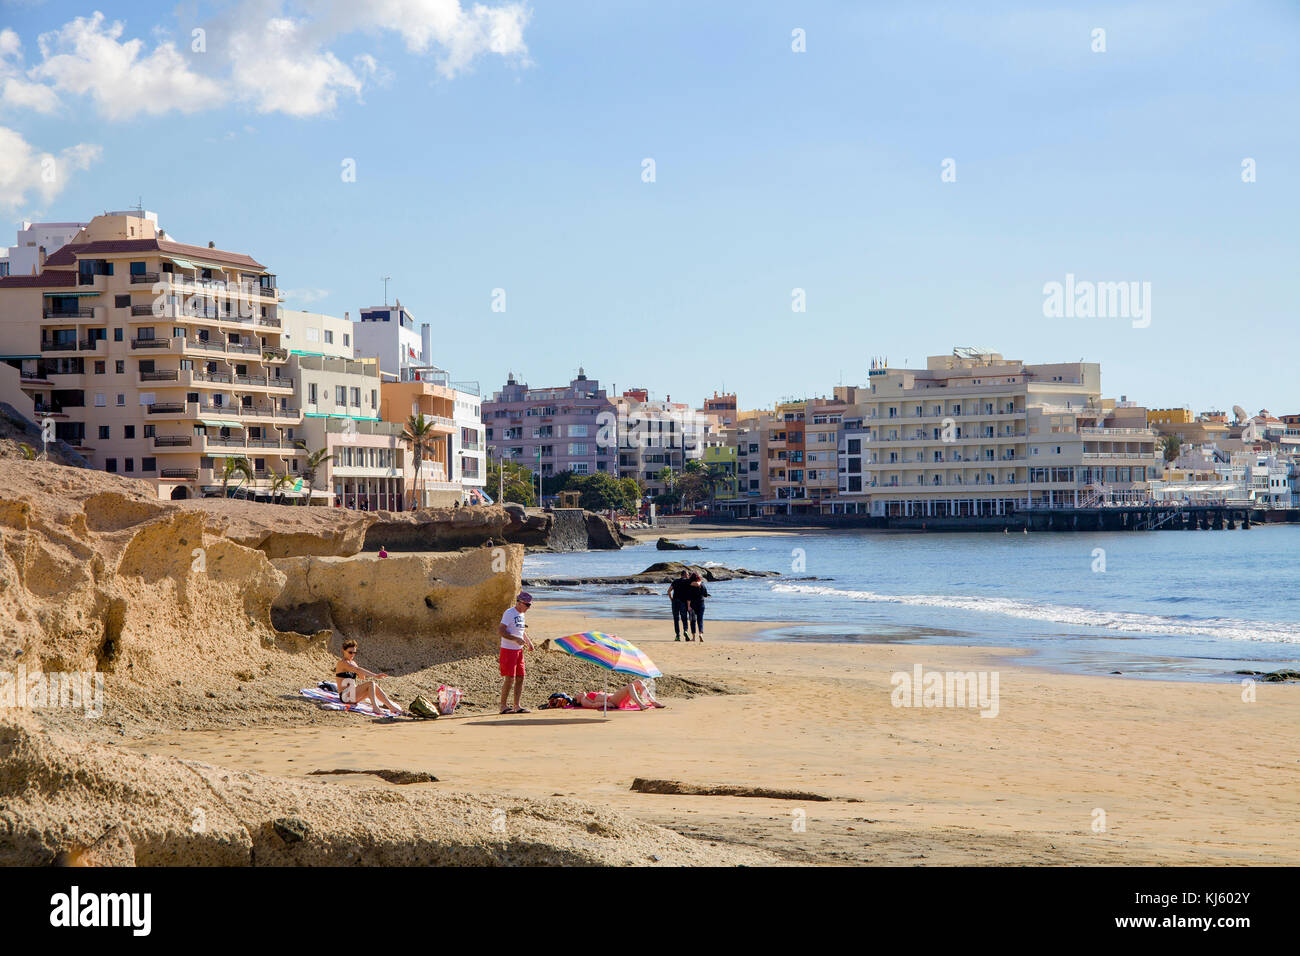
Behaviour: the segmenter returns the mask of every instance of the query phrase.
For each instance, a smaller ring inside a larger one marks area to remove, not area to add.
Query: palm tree
[[[710,500],[710,515],[714,514],[716,510],[717,493],[720,486],[728,482],[730,475],[725,466],[716,463],[708,465],[701,475],[701,483]]]
[[[307,493],[304,497],[304,504],[309,505],[312,491],[314,487],[317,474],[323,464],[334,459],[334,455],[327,452],[326,448],[322,448],[310,453],[304,462],[301,477]]]
[[[228,487],[231,481],[238,478],[242,485],[243,481],[253,482],[255,478],[254,470],[246,457],[238,456],[226,457],[222,475],[222,481],[223,497],[229,497]]]
[[[433,435],[434,422],[428,419],[421,412],[409,418],[401,439],[408,444],[415,459],[415,486],[416,508],[420,506],[422,502],[420,491],[421,487],[422,465],[426,451]]]
[[[283,490],[294,481],[292,480],[288,473],[279,473],[272,470],[271,474],[270,489],[273,502],[278,503],[283,500]]]

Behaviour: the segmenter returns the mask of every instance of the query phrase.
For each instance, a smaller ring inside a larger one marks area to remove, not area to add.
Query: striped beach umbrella
[[[614,672],[630,674],[642,678],[662,677],[662,673],[646,655],[634,645],[618,636],[597,632],[584,632],[554,639],[552,643],[571,655],[588,661]]]

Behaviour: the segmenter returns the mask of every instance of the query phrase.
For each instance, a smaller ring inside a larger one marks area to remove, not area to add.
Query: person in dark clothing
[[[704,599],[710,596],[699,572],[691,572],[689,584],[685,590],[689,597],[688,604],[691,635],[697,635],[699,641],[703,642]],[[693,640],[688,635],[687,640]]]
[[[678,579],[671,582],[668,592],[671,601],[675,636],[675,641],[680,641],[683,633],[688,633],[689,609],[689,575],[687,571],[682,571]]]

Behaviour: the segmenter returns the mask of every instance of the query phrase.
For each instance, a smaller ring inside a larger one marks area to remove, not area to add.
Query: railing
[[[78,344],[76,340],[66,341],[56,341],[42,340],[41,347],[41,351],[72,351],[76,350]]]
[[[1154,436],[1153,429],[1143,428],[1093,427],[1080,427],[1078,430],[1081,435],[1102,435],[1125,434],[1135,434],[1149,436]]]
[[[222,384],[232,384],[232,376],[228,374],[214,373],[205,372],[196,370],[192,372],[192,380]]]
[[[182,414],[186,412],[186,403],[156,403],[146,406],[147,414]]]
[[[83,339],[79,341],[78,346],[79,350],[96,350],[97,344],[102,341],[106,341],[106,338],[99,338]]]
[[[268,317],[259,317],[257,320],[257,324],[270,327],[278,328],[282,327],[282,320]]]
[[[161,478],[180,479],[197,480],[198,476],[198,469],[162,469],[159,473]]]
[[[146,272],[144,273],[135,273],[131,274],[130,279],[131,284],[152,284],[160,281],[160,274],[156,272]]]
[[[130,308],[130,314],[133,316],[155,316],[153,304],[132,304]],[[163,313],[159,312],[157,316],[160,318],[165,317]]]
[[[65,310],[43,309],[43,317],[47,319],[59,319],[66,318],[70,319],[81,318],[92,318],[94,314],[93,308],[80,308],[72,310]]]
[[[155,436],[153,443],[155,447],[174,447],[191,446],[193,443],[193,436]]]
[[[131,343],[133,349],[150,348],[169,348],[169,339],[165,338],[132,338]]]

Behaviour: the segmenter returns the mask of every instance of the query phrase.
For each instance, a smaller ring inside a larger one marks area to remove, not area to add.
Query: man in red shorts
[[[533,650],[534,646],[526,633],[525,614],[532,602],[532,596],[527,592],[520,592],[513,606],[505,611],[498,626],[498,633],[500,637],[499,670],[504,679],[500,703],[500,714],[527,713],[527,709],[520,706],[525,670],[523,655],[524,649]],[[514,691],[514,708],[506,706],[512,684]]]

